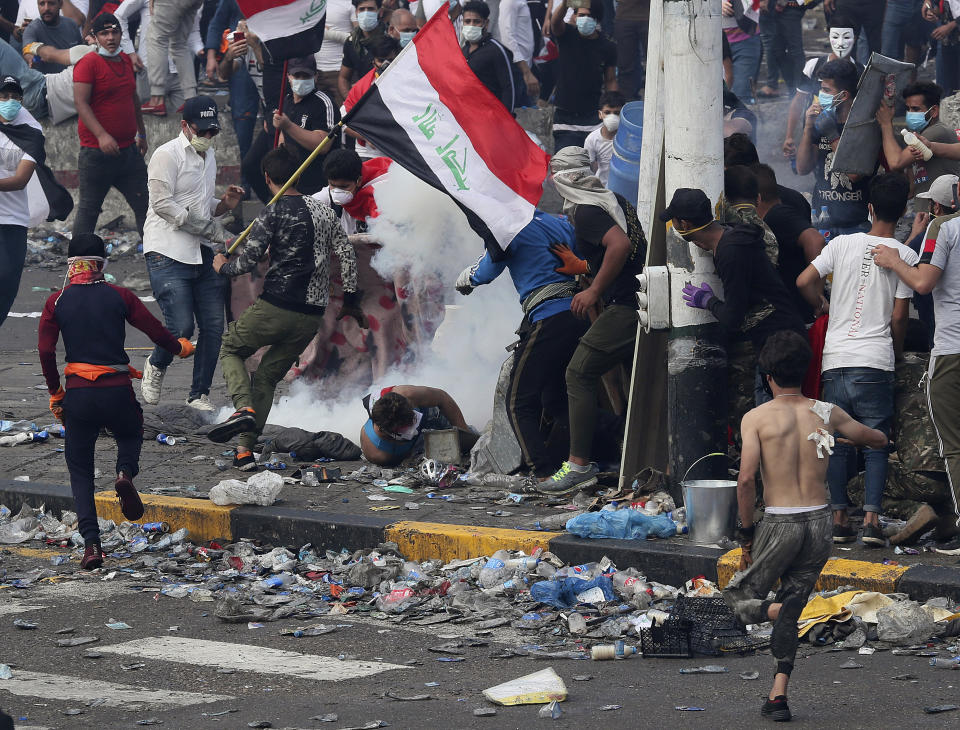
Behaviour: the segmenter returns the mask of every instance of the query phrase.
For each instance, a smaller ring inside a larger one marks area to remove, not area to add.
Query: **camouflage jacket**
[[[265,277],[263,298],[282,308],[309,313],[320,311],[329,303],[330,279],[330,256],[333,251],[339,260],[344,292],[352,293],[357,291],[357,267],[356,254],[332,208],[310,197],[297,195],[284,195],[277,202],[267,206],[254,221],[250,235],[239,252],[220,270],[223,275],[234,276],[249,272],[269,253],[270,265]]]

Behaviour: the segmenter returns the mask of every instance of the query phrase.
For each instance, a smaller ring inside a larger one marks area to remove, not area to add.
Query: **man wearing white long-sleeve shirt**
[[[512,52],[514,65],[522,78],[528,94],[528,99],[522,98],[522,90],[518,89],[517,106],[535,105],[540,92],[539,82],[531,71],[534,52],[534,35],[530,12],[526,0],[494,0],[487,3],[491,8],[490,28],[492,36]],[[496,14],[493,12],[496,5]]]
[[[211,269],[214,253],[208,242],[224,244],[232,237],[214,218],[236,207],[244,193],[243,188],[231,184],[220,201],[215,197],[216,163],[212,142],[220,128],[216,103],[209,96],[199,96],[187,100],[184,106],[180,135],[155,150],[148,166],[149,207],[143,233],[144,252],[152,288],[169,330],[189,339],[194,332],[194,317],[199,331],[191,388],[186,404],[200,411],[214,411],[208,396],[219,353],[224,324],[224,297],[226,282]],[[172,360],[166,351],[158,348],[146,359],[141,387],[142,398],[149,404],[158,403],[165,371]]]

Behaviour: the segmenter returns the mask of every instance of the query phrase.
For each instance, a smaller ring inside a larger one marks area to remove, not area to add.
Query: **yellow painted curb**
[[[232,539],[230,515],[235,506],[218,506],[207,500],[145,494],[140,494],[145,508],[141,523],[165,521],[170,524],[171,531],[188,528],[190,541],[202,542],[218,538]],[[118,524],[126,519],[121,512],[117,494],[113,491],[96,492],[95,499],[98,517],[114,520]]]
[[[64,548],[53,548],[47,547],[41,548],[25,547],[17,545],[7,545],[3,547],[3,551],[26,557],[33,557],[48,558],[64,554]]]
[[[529,531],[423,522],[404,521],[392,524],[385,529],[385,540],[397,543],[401,554],[410,560],[441,559],[445,561],[491,555],[499,549],[520,550],[530,554],[537,547],[548,548],[550,540],[563,534],[555,532]]]
[[[858,589],[888,593],[895,592],[900,579],[909,568],[905,566],[893,566],[877,563],[839,558],[835,558],[827,561],[816,584],[816,590],[830,590],[843,586],[852,586]],[[741,550],[737,548],[721,556],[717,561],[718,586],[724,588],[739,567]]]

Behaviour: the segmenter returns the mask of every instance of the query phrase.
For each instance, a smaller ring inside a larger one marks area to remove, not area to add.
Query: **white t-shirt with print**
[[[891,271],[877,267],[871,252],[879,244],[896,249],[902,260],[913,266],[920,259],[913,250],[893,239],[873,236],[864,232],[834,237],[812,263],[822,278],[833,273],[828,326],[822,361],[822,371],[845,367],[867,367],[887,371],[894,371],[894,352],[890,325],[895,299],[910,299],[914,292]]]

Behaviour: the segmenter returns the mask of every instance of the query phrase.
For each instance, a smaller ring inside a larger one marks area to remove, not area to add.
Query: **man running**
[[[813,352],[804,336],[792,331],[777,331],[767,338],[759,357],[760,372],[771,390],[774,399],[749,411],[742,420],[741,429],[743,442],[738,487],[739,523],[738,538],[743,550],[739,571],[724,590],[724,598],[745,625],[772,621],[771,653],[776,661],[774,684],[760,714],[776,721],[791,720],[786,694],[798,644],[797,621],[830,553],[832,542],[832,519],[825,479],[835,431],[853,443],[879,449],[889,446],[887,436],[856,421],[837,406],[803,397],[801,387]],[[761,470],[765,511],[761,522],[754,524],[756,497],[756,471]],[[778,580],[780,584],[774,602],[765,598]]]

